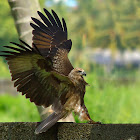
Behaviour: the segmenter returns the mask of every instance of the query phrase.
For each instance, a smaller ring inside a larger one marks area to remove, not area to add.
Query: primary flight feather
[[[80,116],[81,120],[87,120],[93,123],[94,122],[90,117],[84,102],[85,88],[87,84],[83,77],[87,74],[80,68],[74,68],[68,58],[68,54],[71,49],[72,41],[67,39],[67,27],[64,19],[62,17],[62,23],[56,13],[52,9],[52,15],[44,8],[45,15],[38,11],[38,15],[39,15],[43,22],[42,22],[35,18],[32,19],[34,23],[29,24],[33,27],[33,42],[32,47],[25,43],[24,41],[20,40],[23,45],[11,42],[13,44],[17,47],[5,46],[3,47],[8,48],[8,51],[1,51],[3,52],[2,56],[6,57],[9,67],[12,78],[12,81],[14,81],[14,86],[17,87],[17,91],[21,92],[23,96],[24,95],[37,105],[47,107],[51,105],[54,112],[46,119],[39,124],[35,131],[36,134],[46,131],[60,119],[66,117],[73,111]]]

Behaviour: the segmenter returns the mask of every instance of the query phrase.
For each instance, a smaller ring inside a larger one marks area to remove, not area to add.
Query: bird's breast
[[[74,93],[76,94],[73,94],[69,97],[64,105],[65,110],[70,111],[74,110],[77,104],[81,104],[81,100],[80,95],[79,93]]]

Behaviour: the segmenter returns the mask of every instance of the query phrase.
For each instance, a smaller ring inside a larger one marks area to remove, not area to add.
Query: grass
[[[97,77],[96,76],[94,80],[94,76],[91,74],[88,79],[88,80],[91,85],[90,87],[87,87],[87,91],[85,97],[85,102],[90,114],[95,121],[99,121],[105,123],[140,123],[140,117],[139,119],[140,113],[139,107],[140,105],[140,97],[139,93],[140,89],[140,84],[139,80],[134,81],[127,83],[118,83],[110,81],[99,81]],[[103,86],[98,86],[101,84]]]
[[[139,119],[140,113],[139,107],[140,105],[140,97],[139,93],[140,89],[139,71],[135,72],[136,73],[131,72],[131,74],[128,74],[128,78],[127,80],[127,75],[126,73],[121,75],[121,77],[125,76],[124,77],[122,81],[120,80],[115,80],[118,79],[118,75],[116,73],[112,75],[103,75],[103,73],[97,73],[100,71],[96,71],[92,72],[87,75],[86,80],[90,85],[86,89],[85,99],[85,103],[91,116],[95,121],[99,121],[103,123],[140,123],[140,117]],[[9,95],[10,94],[4,94],[0,96],[0,121],[3,122],[9,122],[20,121],[31,122],[38,121],[40,120],[38,112],[34,104],[32,103],[23,96],[19,95],[14,97]],[[5,64],[0,62],[0,63],[5,66],[0,69],[0,76],[8,78],[10,77],[10,75],[7,68]],[[76,122],[80,122],[77,116],[75,116]]]
[[[12,96],[8,94],[4,94],[0,96],[0,122],[32,122],[39,121],[40,119],[36,106],[28,100],[27,99],[26,100],[24,96],[20,95],[16,96]]]

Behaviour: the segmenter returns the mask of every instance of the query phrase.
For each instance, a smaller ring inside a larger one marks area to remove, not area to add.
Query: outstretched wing
[[[35,24],[32,23],[30,24],[33,28],[34,29],[32,33],[33,33],[33,42],[39,50],[44,57],[47,58],[49,57],[52,60],[53,64],[53,69],[59,73],[61,74],[68,75],[73,68],[68,58],[68,54],[71,49],[72,44],[71,40],[67,40],[67,27],[64,19],[62,17],[62,24],[56,13],[52,10],[52,16],[45,8],[44,11],[46,15],[46,16],[42,14],[42,13],[38,11],[38,14],[43,21],[44,23],[35,18],[32,18]]]
[[[6,48],[11,49],[7,51],[3,51],[4,54],[0,55],[5,57],[8,62],[9,68],[11,73],[12,79],[14,82],[14,86],[17,87],[17,91],[22,92],[22,95],[26,94],[26,98],[30,98],[31,102],[33,102],[37,105],[42,105],[46,107],[47,107],[52,104],[57,100],[58,100],[60,96],[64,93],[64,94],[69,90],[68,86],[72,83],[67,76],[62,75],[52,70],[52,63],[50,59],[48,58],[44,58],[41,54],[40,52],[34,44],[34,48],[32,48],[27,44],[25,42],[21,41],[25,46],[20,45],[12,42],[11,43],[19,47],[3,46]]]

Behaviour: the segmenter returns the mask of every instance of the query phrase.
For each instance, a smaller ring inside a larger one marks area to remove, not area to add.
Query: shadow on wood
[[[51,129],[44,133],[37,135],[34,134],[35,128],[37,123],[33,122],[14,122],[10,123],[0,123],[0,140],[46,140],[55,140],[59,139],[60,140],[139,140],[140,138],[140,124],[86,124],[68,123],[60,123],[60,122],[53,126]]]

